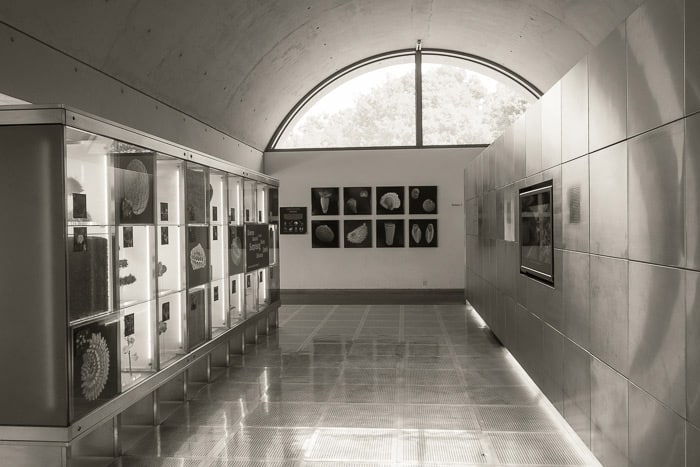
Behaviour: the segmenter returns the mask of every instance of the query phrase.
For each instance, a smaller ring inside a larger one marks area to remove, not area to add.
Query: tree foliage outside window
[[[350,80],[327,93],[323,98],[304,109],[281,136],[276,149],[396,146],[416,146],[416,111],[414,66],[390,67],[369,71],[378,77],[365,83],[360,90],[352,83],[359,78]],[[467,68],[443,63],[424,63],[422,70],[423,145],[489,144],[526,110],[532,98],[523,89],[507,85]],[[336,106],[332,105],[334,101],[342,103]]]

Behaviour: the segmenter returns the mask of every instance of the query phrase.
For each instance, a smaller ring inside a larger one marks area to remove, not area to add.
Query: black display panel
[[[269,265],[269,241],[268,224],[247,224],[245,227],[245,240],[246,262],[246,271],[251,272]]]
[[[552,181],[551,180],[519,190],[520,222],[520,272],[549,284],[554,285],[553,268],[553,198]]]

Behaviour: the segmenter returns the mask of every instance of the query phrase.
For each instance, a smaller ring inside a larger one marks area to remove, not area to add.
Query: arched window
[[[479,58],[450,51],[434,50],[404,50],[369,58],[340,71],[317,86],[298,103],[279,127],[270,145],[271,150],[280,149],[375,147],[415,147],[489,144],[541,95],[540,91],[518,76],[503,67]]]

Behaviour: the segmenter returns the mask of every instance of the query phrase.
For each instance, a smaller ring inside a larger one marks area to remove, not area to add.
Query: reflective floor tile
[[[334,388],[334,384],[316,384],[277,382],[272,382],[266,389],[262,396],[267,402],[326,402]]]
[[[397,383],[398,373],[395,369],[360,369],[346,368],[342,374],[339,381],[340,383],[355,384],[393,384]]]
[[[356,385],[344,384],[338,386],[330,399],[331,402],[366,403],[378,402],[379,403],[395,403],[397,394],[396,387],[391,385]]]
[[[254,401],[260,398],[264,393],[264,385],[256,383],[237,383],[227,379],[223,379],[209,385],[205,386],[195,394],[194,399],[197,400],[220,401],[236,401],[240,400],[249,401]]]
[[[392,459],[393,447],[395,432],[391,430],[353,429],[328,429],[324,428],[318,430],[318,434],[313,446],[306,456],[309,460],[315,459],[341,461],[388,461]]]
[[[304,367],[290,367],[283,370],[280,376],[281,380],[287,382],[325,384],[330,384],[335,382],[341,374],[342,368],[326,368]]]
[[[397,427],[397,420],[396,409],[393,405],[385,404],[331,404],[326,407],[326,411],[318,425],[322,427],[374,428],[380,428],[391,429]]]
[[[451,356],[450,346],[446,345],[434,344],[426,344],[412,343],[407,346],[407,356],[426,357],[447,356]]]
[[[404,360],[402,357],[394,356],[354,356],[350,355],[345,359],[344,364],[345,368],[372,369],[370,368],[379,369],[394,369],[399,367]]]
[[[449,356],[439,356],[435,357],[415,357],[404,359],[404,368],[409,369],[421,369],[444,370],[455,370],[455,362],[453,358]]]
[[[323,355],[344,355],[350,352],[351,346],[345,343],[331,343],[327,342],[323,343],[311,342],[301,347],[301,351],[317,353]]]
[[[463,385],[464,381],[459,372],[452,370],[406,369],[401,373],[402,381],[408,385],[445,385],[452,386]]]
[[[465,370],[463,373],[467,386],[511,386],[524,385],[526,383],[520,375],[513,370]]]
[[[475,464],[486,463],[486,454],[481,444],[478,434],[468,432],[420,430],[421,431],[404,431],[401,436],[402,454],[402,460],[408,462],[422,462],[441,465],[453,463],[464,463]]]
[[[170,416],[166,420],[162,425],[213,426],[230,426],[239,422],[243,414],[243,410],[239,402],[217,401],[206,401],[194,400],[184,404]]]
[[[402,356],[406,354],[406,345],[402,343],[355,343],[350,351],[349,355],[356,356],[364,356],[375,355],[380,356],[384,355],[393,356],[391,355]]]
[[[483,369],[509,369],[513,366],[511,362],[503,356],[501,357],[486,357],[486,358],[471,356],[456,356],[455,358],[461,369],[474,369],[478,370]]]
[[[405,386],[401,391],[400,402],[405,403],[440,404],[460,404],[465,405],[469,403],[469,399],[463,386],[435,386],[424,385],[420,386]]]
[[[538,433],[495,433],[487,435],[494,447],[499,462],[506,464],[568,465],[587,465],[587,459],[561,434]]]
[[[480,387],[467,387],[466,391],[472,404],[479,405],[535,405],[539,403],[544,396],[537,390],[529,386],[484,386]]]
[[[246,460],[285,460],[301,458],[311,443],[311,436],[314,431],[310,429],[258,428],[242,428],[232,435],[218,454],[218,458],[233,459],[240,458]]]
[[[401,418],[401,427],[408,429],[431,429],[454,430],[480,430],[480,425],[471,406],[439,405],[403,405],[400,410]]]
[[[222,427],[195,427],[191,428],[168,426],[154,427],[151,432],[124,452],[128,455],[146,457],[172,457],[179,458],[206,457],[211,454],[216,444],[227,437],[227,431]]]
[[[166,457],[160,457],[156,458],[150,457],[132,457],[127,455],[113,462],[110,467],[200,467],[204,461],[200,459],[170,458]]]
[[[315,427],[321,416],[321,404],[293,403],[261,402],[256,409],[245,417],[241,422],[244,426],[277,427]]]
[[[233,461],[227,460],[218,460],[211,464],[206,467],[295,467],[298,463],[294,461],[251,461],[237,460]]]
[[[538,406],[523,407],[515,406],[506,406],[502,407],[494,406],[482,406],[477,409],[481,415],[482,423],[482,429],[485,431],[538,432],[545,431],[556,431],[558,428],[550,415],[546,413],[544,409]]]

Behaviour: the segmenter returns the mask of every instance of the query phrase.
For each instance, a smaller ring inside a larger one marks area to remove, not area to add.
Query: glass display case
[[[258,295],[264,304],[272,305],[267,269],[247,270],[244,225],[268,220],[267,199],[272,180],[229,163],[64,107],[0,108],[0,151],[12,160],[8,170],[0,170],[0,181],[7,186],[19,182],[36,194],[9,204],[8,216],[30,220],[22,232],[11,229],[2,237],[15,244],[20,235],[40,247],[25,250],[16,273],[9,276],[10,286],[24,291],[29,280],[40,284],[35,297],[9,298],[8,307],[26,310],[6,324],[20,332],[31,329],[41,344],[18,340],[11,353],[24,356],[32,365],[26,370],[11,362],[11,355],[0,357],[15,388],[38,388],[31,394],[8,397],[14,407],[3,407],[0,426],[68,427],[113,401],[128,389],[129,393],[164,368],[186,361],[187,354],[246,321],[248,314],[260,313]]]
[[[268,202],[269,193],[267,185],[260,183],[257,186],[257,198],[256,202],[257,214],[257,222],[260,223],[265,223],[265,224],[269,222]]]

